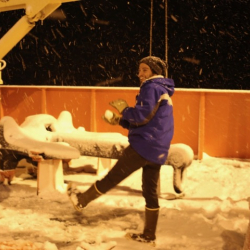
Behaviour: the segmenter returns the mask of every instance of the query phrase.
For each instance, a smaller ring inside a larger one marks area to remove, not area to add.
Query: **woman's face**
[[[152,71],[148,65],[144,63],[142,63],[139,65],[138,76],[141,84],[149,78],[153,76],[154,75]]]

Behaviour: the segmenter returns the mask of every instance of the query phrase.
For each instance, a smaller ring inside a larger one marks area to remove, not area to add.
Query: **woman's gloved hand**
[[[120,116],[113,112],[109,110],[106,110],[104,115],[102,116],[103,120],[112,125],[119,125],[120,120]]]
[[[111,101],[109,104],[117,110],[118,110],[118,111],[121,115],[122,113],[124,110],[124,109],[128,107],[128,105],[126,101],[122,99],[116,99],[118,100]]]

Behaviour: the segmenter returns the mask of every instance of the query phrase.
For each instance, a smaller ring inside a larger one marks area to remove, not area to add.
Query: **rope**
[[[165,0],[165,60],[168,66],[168,16],[167,10],[168,8],[167,0]],[[153,33],[153,0],[151,0],[151,4],[150,21],[150,45],[149,54],[150,56],[152,55],[152,51]],[[166,77],[168,77],[168,67],[167,68],[166,73]]]
[[[150,47],[149,54],[151,57],[152,53],[152,35],[153,31],[152,33],[153,27],[153,0],[151,0],[151,6],[150,21]]]
[[[168,17],[168,12],[167,14],[168,7],[167,0],[165,0],[165,60],[167,64],[166,77],[168,77],[168,19],[167,21]]]

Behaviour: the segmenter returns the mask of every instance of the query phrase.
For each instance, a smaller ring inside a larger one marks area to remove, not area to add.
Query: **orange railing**
[[[172,143],[184,143],[192,147],[196,156],[201,160],[204,152],[211,156],[217,157],[250,159],[250,91],[230,90],[192,89],[176,89],[173,99],[174,107],[175,131],[174,137]],[[84,126],[87,131],[104,132],[119,132],[127,136],[127,131],[118,126],[112,126],[104,122],[101,117],[104,113],[106,109],[113,109],[107,104],[112,100],[119,98],[127,100],[128,104],[133,106],[135,101],[135,96],[138,92],[139,88],[97,87],[68,87],[36,86],[1,86],[0,89],[1,100],[0,105],[0,117],[7,116],[11,116],[20,124],[24,121],[25,117],[36,114],[45,113],[49,114],[57,118],[62,110],[67,110],[72,114],[74,127]]]

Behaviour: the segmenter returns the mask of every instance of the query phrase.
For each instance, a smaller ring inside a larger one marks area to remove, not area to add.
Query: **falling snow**
[[[138,61],[149,54],[150,40],[150,1],[133,1],[99,0],[93,5],[93,1],[88,0],[79,2],[65,3],[52,15],[42,22],[38,22],[35,28],[10,52],[5,56],[8,66],[3,72],[4,84],[17,85],[65,85],[94,86],[101,82],[108,82],[108,86],[138,86],[139,84],[136,74]],[[169,77],[175,79],[176,87],[189,88],[242,89],[249,89],[250,71],[249,29],[250,23],[247,0],[205,1],[179,0],[181,1],[168,1],[168,51]],[[152,54],[164,58],[165,54],[165,21],[164,0],[154,0],[153,13],[153,31]],[[1,38],[25,12],[22,10],[0,12],[0,23],[4,24],[0,31]],[[122,79],[113,83],[110,79]]]

